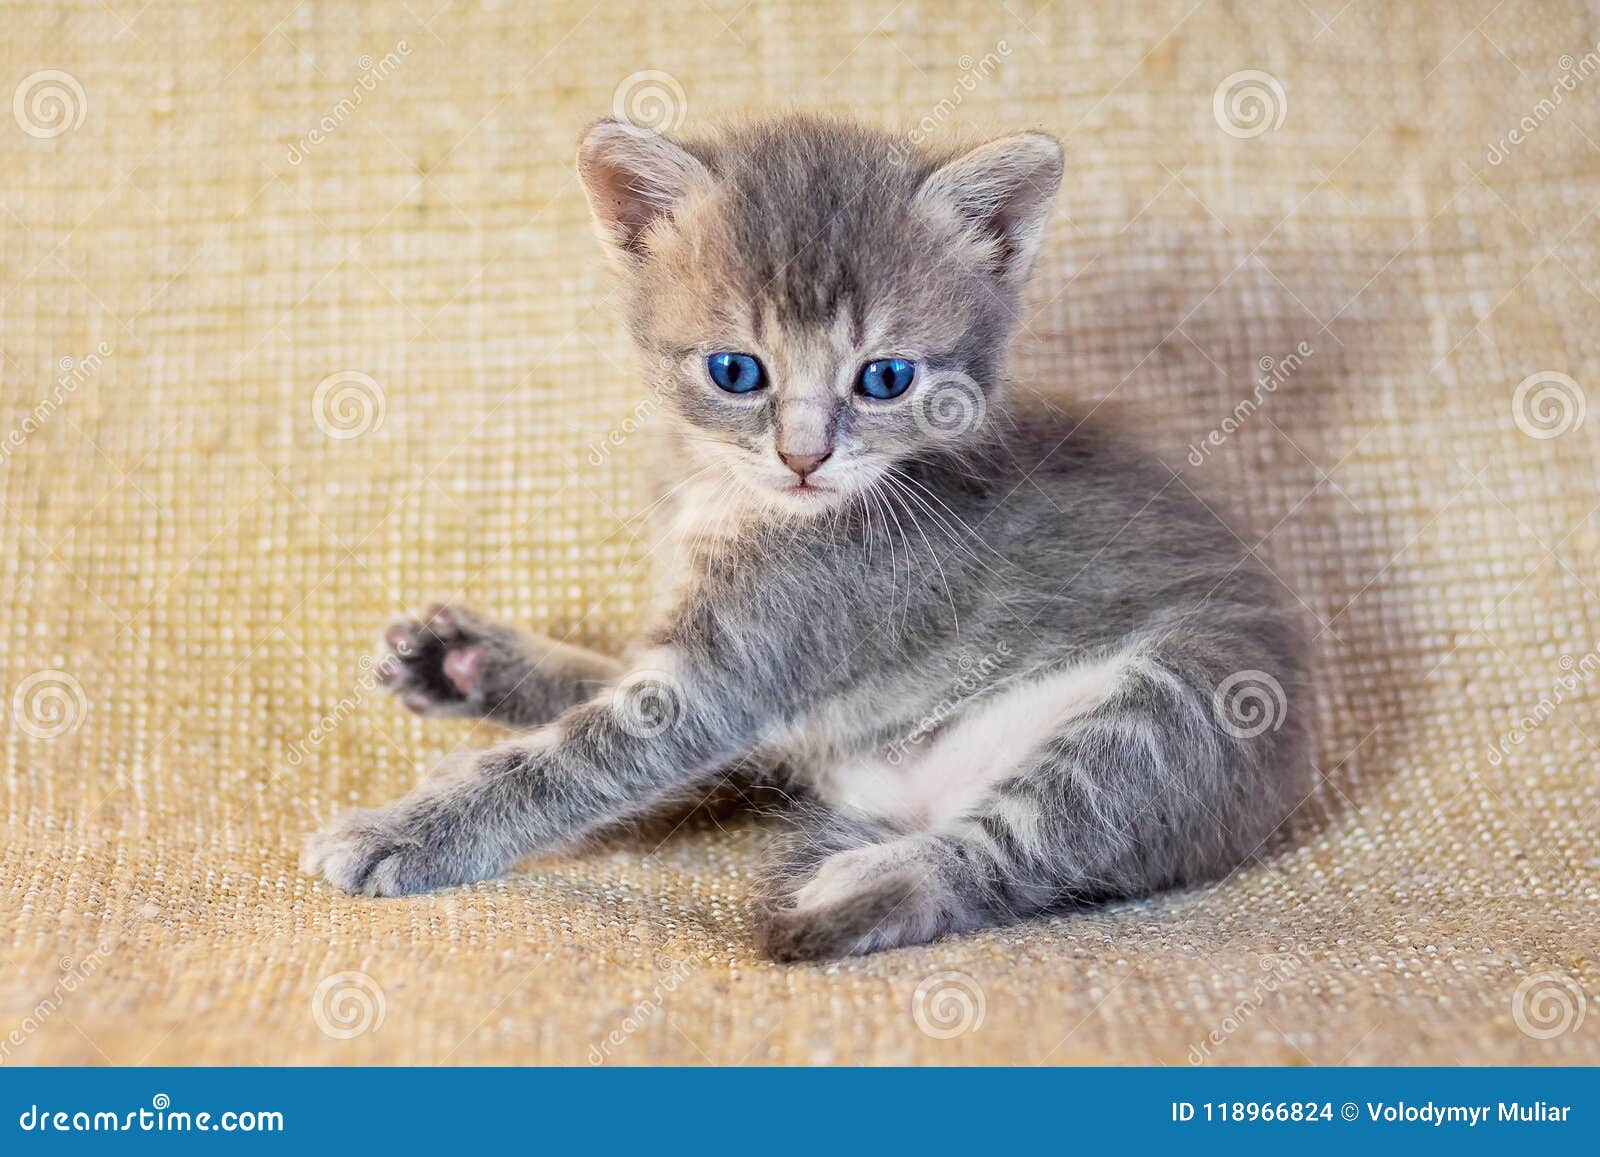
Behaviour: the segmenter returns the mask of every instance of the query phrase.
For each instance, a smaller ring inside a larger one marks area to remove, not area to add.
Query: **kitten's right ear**
[[[583,136],[578,153],[578,174],[585,190],[597,232],[612,258],[625,269],[647,256],[651,228],[670,218],[678,206],[711,188],[711,174],[690,152],[654,131],[612,119],[602,119],[591,126]]]

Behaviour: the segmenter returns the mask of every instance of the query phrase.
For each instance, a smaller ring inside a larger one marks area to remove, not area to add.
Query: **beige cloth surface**
[[[0,1057],[4,1062],[1163,1063],[1592,1062],[1600,1058],[1599,719],[1600,414],[1577,422],[1600,352],[1600,7],[1512,0],[1390,5],[1367,0],[949,5],[928,2],[362,3],[6,2],[0,24],[0,457],[4,843],[0,858]],[[502,881],[403,901],[354,900],[298,874],[300,838],[340,807],[395,797],[443,750],[485,734],[409,716],[373,689],[360,661],[389,617],[442,595],[607,649],[636,627],[648,594],[633,436],[654,417],[636,380],[571,164],[581,126],[616,107],[685,127],[789,104],[861,114],[939,138],[1041,126],[1066,141],[1069,173],[1029,300],[1017,369],[1030,386],[1107,404],[1141,425],[1175,471],[1247,513],[1256,545],[1316,619],[1320,785],[1273,859],[1212,888],[824,967],[776,967],[755,950],[748,879],[772,831],[746,818],[706,818],[531,862]]]

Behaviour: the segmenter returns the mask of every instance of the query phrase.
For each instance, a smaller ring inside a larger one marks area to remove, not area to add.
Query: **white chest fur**
[[[1022,680],[958,713],[946,726],[918,742],[858,756],[833,765],[813,764],[807,771],[813,787],[831,806],[852,817],[886,822],[901,831],[937,830],[977,805],[993,785],[1026,769],[1030,760],[1067,721],[1093,710],[1114,693],[1137,658],[1124,652],[1029,680]]]

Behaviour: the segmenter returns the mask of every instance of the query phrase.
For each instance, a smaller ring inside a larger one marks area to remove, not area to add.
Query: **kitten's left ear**
[[[583,136],[578,152],[578,173],[586,193],[597,231],[615,261],[625,269],[647,256],[650,228],[668,220],[691,196],[709,190],[713,179],[704,165],[684,148],[659,133],[617,120],[606,119],[594,123]]]
[[[1064,165],[1062,147],[1054,137],[1040,132],[1024,132],[985,143],[945,164],[927,177],[917,195],[917,202],[934,212],[953,213],[962,227],[993,246],[998,271],[1005,283],[1018,288],[1026,278],[1039,246],[1052,201],[1060,186]]]

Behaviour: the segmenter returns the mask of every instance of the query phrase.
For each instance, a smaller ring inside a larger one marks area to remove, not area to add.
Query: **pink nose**
[[[802,481],[808,476],[813,473],[831,456],[832,450],[819,454],[795,454],[779,451],[779,456],[786,466],[798,476]]]

